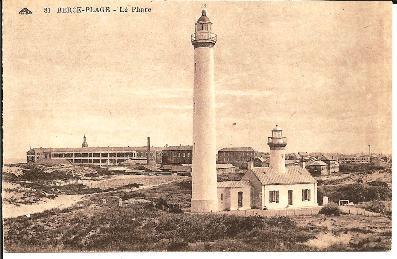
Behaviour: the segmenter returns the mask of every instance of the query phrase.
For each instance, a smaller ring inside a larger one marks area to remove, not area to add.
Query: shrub
[[[188,248],[188,244],[187,242],[179,241],[173,241],[175,242],[170,243],[167,248],[167,251],[182,251],[186,250],[187,246]]]
[[[385,168],[384,167],[371,164],[368,164],[352,163],[350,164],[340,164],[339,168],[341,173],[359,172],[363,172],[372,173],[376,170],[380,170]]]
[[[319,203],[319,205],[322,205],[324,195],[325,197],[326,195],[324,193],[323,189],[322,188],[318,188],[317,193],[317,200]]]
[[[374,202],[371,202],[364,204],[363,208],[369,211],[376,212],[374,213],[379,213],[387,216],[391,216],[391,207],[386,205],[386,203],[384,202],[372,201]]]
[[[147,196],[143,193],[139,192],[131,192],[129,193],[122,193],[120,194],[120,198],[123,200],[127,200],[133,198],[138,198],[145,199],[146,197]]]
[[[173,204],[168,204],[166,200],[162,198],[159,198],[155,203],[155,208],[166,211],[173,213],[183,213],[183,212],[179,205]]]
[[[391,190],[389,187],[377,186],[373,186],[360,183],[356,183],[352,184],[349,184],[337,186],[324,186],[321,190],[324,194],[329,197],[331,201],[336,202],[342,199],[346,199],[355,203],[371,201],[378,200],[391,200]]]
[[[375,186],[387,188],[388,186],[389,185],[385,182],[379,181],[372,181],[367,183],[369,184],[367,185],[374,186]]]
[[[185,181],[179,182],[178,181],[177,186],[183,190],[191,190],[192,186],[192,184],[191,180],[187,180],[189,181]]]
[[[320,209],[319,214],[323,214],[327,216],[338,216],[342,213],[341,212],[338,206],[334,203],[329,203]]]

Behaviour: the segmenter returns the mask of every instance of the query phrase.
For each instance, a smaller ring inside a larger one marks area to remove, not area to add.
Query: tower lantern
[[[277,124],[276,126],[272,131],[272,136],[268,138],[268,144],[270,148],[270,167],[279,173],[284,173],[286,172],[285,163],[285,148],[287,144],[287,138],[283,136],[282,130]]]
[[[191,41],[194,48],[194,80],[193,103],[193,150],[192,173],[192,189],[191,212],[213,212],[218,210],[217,191],[216,158],[215,105],[214,63],[214,46],[217,40],[216,34],[212,33],[212,24],[207,15],[206,10],[203,10],[201,16],[195,24],[195,31],[191,36]]]
[[[207,16],[207,12],[204,8],[204,10],[202,10],[202,14],[195,24],[195,33],[191,35],[191,41],[195,48],[200,47],[213,47],[215,44],[217,40],[217,35],[213,33],[212,32],[212,23],[208,17]]]

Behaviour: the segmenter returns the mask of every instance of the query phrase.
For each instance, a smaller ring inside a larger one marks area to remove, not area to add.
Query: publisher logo
[[[21,15],[27,15],[32,14],[32,10],[31,12],[28,8],[24,8],[20,10],[19,13]]]

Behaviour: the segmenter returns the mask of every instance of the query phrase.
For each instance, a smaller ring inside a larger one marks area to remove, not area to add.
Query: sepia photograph
[[[40,0],[34,1],[4,0],[2,10],[2,63],[3,67],[2,140],[2,249],[4,253],[199,252],[390,252],[392,245],[392,2],[272,1],[220,1]]]

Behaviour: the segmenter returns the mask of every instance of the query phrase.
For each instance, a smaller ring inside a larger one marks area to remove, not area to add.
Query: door
[[[243,206],[243,192],[238,192],[238,208],[244,207]]]
[[[288,190],[288,205],[292,205],[293,203],[293,191],[292,190]]]

